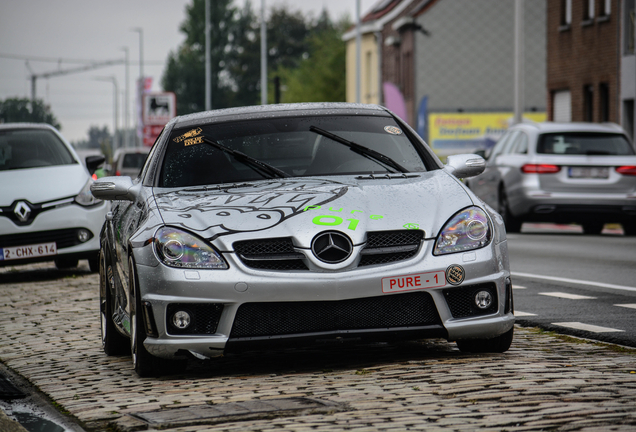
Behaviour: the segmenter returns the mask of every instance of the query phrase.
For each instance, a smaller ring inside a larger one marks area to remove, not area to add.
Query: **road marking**
[[[563,282],[592,286],[594,286],[613,289],[636,292],[636,287],[631,287],[619,285],[596,282],[586,281],[566,278],[547,276],[530,274],[528,273],[511,272],[512,275],[515,276],[531,278],[547,280]]]
[[[517,285],[513,284],[513,289],[526,289],[526,287],[524,286]]]
[[[614,306],[624,307],[629,308],[636,309],[636,304],[615,304]]]
[[[515,311],[514,314],[514,316],[519,317],[536,316],[537,316],[536,314],[525,312],[519,311]]]
[[[562,323],[551,323],[554,325],[575,329],[588,331],[596,333],[621,332],[624,332],[624,330],[615,329],[611,328],[598,326],[576,322],[564,322]]]
[[[542,292],[544,293],[539,293],[539,295],[549,296],[561,298],[577,300],[590,299],[595,299],[596,297],[572,294],[560,292]]]

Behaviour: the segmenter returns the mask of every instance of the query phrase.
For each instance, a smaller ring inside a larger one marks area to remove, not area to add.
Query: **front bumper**
[[[57,243],[57,254],[37,257],[27,256],[21,259],[0,260],[0,266],[18,265],[36,262],[50,261],[56,258],[71,258],[83,259],[96,258],[100,248],[99,236],[109,206],[105,201],[94,206],[88,207],[82,207],[74,203],[39,214],[30,225],[18,226],[6,217],[0,217],[0,248],[18,246],[23,246],[53,242]],[[89,240],[82,243],[75,241],[75,233],[80,229],[87,229],[91,234]]]
[[[366,267],[342,272],[278,271],[262,271],[248,268],[232,254],[224,255],[231,267],[227,270],[187,270],[171,268],[160,264],[152,266],[138,264],[151,262],[152,245],[135,249],[141,300],[149,310],[155,334],[144,340],[145,348],[155,356],[169,358],[189,353],[199,358],[219,356],[225,352],[265,345],[303,343],[337,339],[376,340],[416,339],[439,337],[450,340],[495,337],[508,331],[514,325],[506,241],[477,250],[441,256],[432,256],[433,240],[426,240],[415,257],[398,263]],[[460,264],[465,270],[465,280],[457,287],[445,281],[438,287],[385,294],[382,288],[382,278],[445,271],[449,266]],[[476,315],[453,307],[452,296],[462,290],[470,293],[471,287],[490,287],[494,300],[494,306]],[[177,331],[170,324],[171,316],[180,307],[212,314],[207,319],[214,324],[203,333],[191,334]],[[401,312],[418,314],[426,307],[433,315],[422,318],[405,318]],[[240,311],[241,307],[253,308],[251,312]],[[387,311],[387,319],[377,316]],[[422,308],[412,305],[422,301]]]

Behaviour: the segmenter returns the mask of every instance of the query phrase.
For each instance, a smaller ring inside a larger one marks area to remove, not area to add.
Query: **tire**
[[[100,268],[100,262],[99,253],[98,256],[94,258],[90,259],[88,259],[89,268],[92,273],[96,273],[99,272]]]
[[[109,356],[126,355],[130,353],[130,344],[128,338],[121,334],[117,329],[113,321],[113,313],[114,297],[112,292],[113,282],[113,271],[107,260],[105,251],[100,252],[99,265],[100,287],[100,322],[102,345],[105,354]]]
[[[178,373],[186,369],[187,364],[187,360],[170,360],[161,358],[154,356],[147,351],[143,344],[147,336],[143,316],[140,312],[142,309],[141,299],[135,267],[132,257],[129,257],[129,285],[131,292],[130,318],[131,330],[130,342],[133,365],[133,367],[138,376],[143,377],[157,377],[163,375]]]
[[[458,347],[462,352],[479,353],[502,353],[507,351],[510,347],[513,339],[514,327],[507,332],[501,335],[491,339],[469,339],[456,341]]]
[[[509,204],[506,192],[502,187],[499,192],[499,212],[503,219],[506,229],[507,233],[520,233],[523,222],[520,218],[514,217],[511,213],[509,208]]]
[[[584,234],[600,235],[604,227],[604,222],[599,222],[593,221],[595,222],[588,222],[582,223],[583,230]]]

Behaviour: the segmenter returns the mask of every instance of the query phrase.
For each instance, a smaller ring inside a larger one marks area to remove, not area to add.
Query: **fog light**
[[[188,312],[182,311],[178,311],[173,315],[172,320],[172,322],[175,327],[182,330],[187,328],[190,324],[191,320],[190,314]]]
[[[79,231],[78,229],[77,236],[78,240],[83,243],[84,242],[88,241],[90,237],[90,233],[88,230],[84,229],[80,229]]]
[[[492,298],[491,294],[487,291],[479,291],[475,296],[475,304],[481,309],[487,309],[491,306],[492,302]]]

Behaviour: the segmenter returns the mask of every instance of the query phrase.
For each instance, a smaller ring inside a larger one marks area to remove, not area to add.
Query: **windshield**
[[[359,174],[379,174],[400,172],[384,159],[378,158],[376,152],[394,161],[407,172],[426,172],[424,163],[414,145],[391,117],[351,116],[321,116],[315,117],[281,118],[231,122],[176,130],[172,132],[165,155],[160,180],[160,187],[174,187],[247,181],[286,176],[296,177]],[[350,146],[317,132],[316,129],[329,132],[338,137],[375,151],[374,152],[356,151]],[[253,160],[270,166],[275,169],[265,169]],[[283,172],[276,175],[276,169]]]
[[[571,155],[633,155],[634,151],[626,138],[620,134],[598,133],[585,133],[553,133],[541,135],[537,147],[537,153],[544,154]]]
[[[26,130],[16,130],[0,131],[0,171],[18,169],[60,165],[66,165],[76,163],[71,154],[65,145],[52,131],[44,129],[32,129]]]

